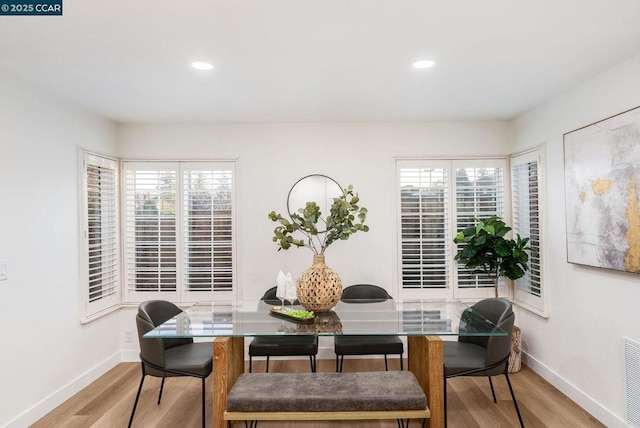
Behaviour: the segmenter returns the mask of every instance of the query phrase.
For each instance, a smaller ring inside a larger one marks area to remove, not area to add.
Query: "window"
[[[513,224],[513,232],[530,238],[529,245],[532,249],[530,253],[529,268],[524,277],[515,281],[514,294],[514,299],[520,303],[542,313],[546,311],[544,300],[544,290],[542,284],[541,228],[540,210],[541,202],[541,194],[540,190],[542,179],[541,163],[542,149],[537,149],[523,154],[514,155],[511,160],[512,200]]]
[[[80,252],[81,288],[83,321],[87,321],[101,312],[118,305],[120,301],[120,285],[118,223],[118,201],[117,196],[119,169],[116,160],[81,151],[80,155],[82,176],[81,181],[80,203],[81,211]]]
[[[475,298],[489,296],[493,291],[493,281],[470,273],[455,261],[454,256],[458,249],[452,239],[458,231],[472,224],[476,217],[487,217],[493,215],[504,216],[505,179],[506,159],[470,159],[466,160],[397,160],[399,190],[400,248],[400,279],[403,297],[424,296],[422,290],[429,289],[428,297]]]
[[[161,298],[177,302],[191,302],[199,300],[216,298],[229,299],[233,297],[230,293],[234,288],[234,162],[123,162],[124,176],[125,262],[126,266],[125,283],[126,301],[137,302],[154,298]]]

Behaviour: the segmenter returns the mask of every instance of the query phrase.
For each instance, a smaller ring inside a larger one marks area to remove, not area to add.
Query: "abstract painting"
[[[564,134],[564,150],[568,262],[635,273],[640,272],[640,108],[639,107]]]

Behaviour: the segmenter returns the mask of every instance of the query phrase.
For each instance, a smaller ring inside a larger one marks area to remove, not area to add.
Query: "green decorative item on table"
[[[328,215],[324,216],[320,206],[317,201],[307,201],[304,208],[300,208],[295,212],[289,213],[290,220],[273,211],[269,215],[269,219],[280,224],[274,229],[274,235],[272,239],[278,246],[278,251],[303,247],[309,248],[314,254],[313,265],[302,273],[297,281],[297,297],[300,303],[305,309],[316,312],[325,312],[334,307],[340,299],[342,292],[342,284],[338,274],[326,265],[324,255],[327,248],[336,241],[349,239],[352,235],[358,232],[369,232],[369,227],[365,224],[367,209],[358,205],[359,197],[351,184],[343,189],[333,180],[327,177],[319,175],[304,177],[296,183],[289,194],[289,200],[293,190],[300,181],[312,177],[322,177],[328,184],[337,186],[340,196],[332,198]]]
[[[498,297],[498,281],[501,275],[513,280],[523,277],[528,268],[529,255],[526,253],[532,249],[528,245],[529,238],[522,238],[518,233],[515,239],[508,239],[504,236],[511,230],[498,215],[483,219],[476,219],[476,224],[459,232],[454,239],[455,244],[465,244],[455,256],[455,260],[463,262],[465,268],[472,269],[473,274],[484,274],[494,281],[495,291],[495,296]]]
[[[315,316],[314,312],[310,311],[295,309],[291,309],[285,308],[281,306],[274,306],[270,308],[270,312],[272,315],[292,321],[302,323],[313,323]]]

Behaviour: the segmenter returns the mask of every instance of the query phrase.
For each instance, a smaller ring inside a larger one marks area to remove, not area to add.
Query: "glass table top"
[[[285,319],[272,313],[272,308],[278,308],[282,306],[254,300],[233,302],[198,302],[181,313],[144,335],[147,338],[170,338],[241,337],[262,336],[307,335],[333,336],[340,335],[389,335],[412,336],[507,336],[506,332],[498,328],[494,324],[459,300],[419,300],[366,302],[357,300],[341,301],[329,312],[315,314],[312,320],[301,320]],[[285,304],[284,308],[305,309],[300,306]]]

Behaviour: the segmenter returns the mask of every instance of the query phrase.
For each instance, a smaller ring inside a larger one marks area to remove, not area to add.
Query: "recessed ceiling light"
[[[201,70],[211,70],[213,69],[213,65],[211,63],[202,61],[196,61],[191,63],[191,65],[194,69]]]
[[[435,65],[435,63],[434,61],[426,60],[419,60],[421,61],[417,61],[412,64],[414,68],[418,69],[422,69],[429,68]]]

